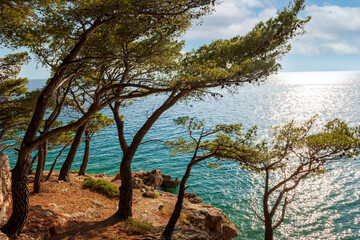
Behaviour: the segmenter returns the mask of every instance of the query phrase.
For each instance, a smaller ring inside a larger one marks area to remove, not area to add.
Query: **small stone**
[[[32,226],[34,227],[30,229],[30,232],[34,233],[38,233],[40,231],[41,227],[38,225],[34,225],[36,226]]]
[[[133,188],[135,189],[139,189],[144,187],[144,183],[142,179],[138,177],[134,177],[132,178]]]
[[[9,239],[5,234],[0,231],[0,240],[9,240]]]
[[[92,203],[95,207],[103,209],[108,209],[106,208],[108,207],[103,204],[99,202],[92,200],[91,201]]]
[[[164,204],[160,204],[158,208],[159,211],[162,211],[164,208]]]
[[[47,206],[52,206],[53,207],[53,211],[59,211],[59,206],[58,205],[54,203],[51,203]]]
[[[154,191],[146,191],[148,192],[144,192],[142,195],[143,197],[150,198],[155,198],[159,197],[159,193],[158,193]]]
[[[105,178],[106,176],[106,174],[105,173],[101,173],[94,176],[96,177]]]

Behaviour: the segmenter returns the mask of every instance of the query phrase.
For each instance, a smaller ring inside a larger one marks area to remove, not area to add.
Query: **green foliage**
[[[308,121],[298,125],[294,120],[288,123],[271,129],[273,139],[271,144],[264,144],[258,149],[263,157],[258,159],[258,163],[255,163],[249,166],[254,170],[264,170],[264,166],[271,166],[271,169],[294,169],[290,172],[297,170],[292,165],[308,167],[311,165],[311,169],[315,171],[322,168],[320,167],[328,162],[340,160],[346,158],[353,158],[359,154],[360,140],[357,131],[358,127],[350,128],[345,122],[335,119],[327,123],[320,132],[311,133],[316,125],[317,116],[314,116]]]
[[[209,168],[218,169],[223,170],[223,167],[221,167],[220,168],[219,163],[214,162],[210,162],[206,164],[206,167]]]
[[[284,8],[276,17],[272,18],[265,22],[260,22],[246,36],[237,36],[228,40],[217,40],[208,45],[203,46],[186,54],[183,63],[183,70],[179,76],[181,82],[181,86],[189,88],[201,85],[209,87],[214,86],[231,87],[246,82],[250,82],[262,80],[271,73],[277,71],[280,66],[277,62],[279,58],[290,50],[290,46],[287,41],[298,34],[303,34],[302,30],[305,23],[309,21],[309,17],[304,20],[297,18],[297,14],[304,8],[304,0],[296,0],[288,8]]]
[[[315,132],[314,129],[316,124],[317,116],[315,116],[303,123],[298,124],[294,121],[285,124],[271,129],[271,141],[268,143],[264,141],[256,146],[254,158],[249,161],[243,162],[239,161],[244,168],[264,176],[265,182],[263,197],[263,207],[262,214],[258,214],[257,210],[251,206],[257,217],[264,222],[272,221],[272,225],[265,225],[265,227],[275,229],[281,225],[284,220],[287,206],[294,200],[297,187],[303,179],[316,175],[324,174],[326,164],[336,161],[342,161],[359,155],[360,143],[358,132],[359,127],[351,128],[344,122],[337,119],[328,122],[321,131]]]
[[[114,119],[102,114],[102,113],[98,113],[100,112],[94,114],[87,125],[87,126],[86,130],[90,132],[88,133],[92,136],[97,132],[107,127],[108,127],[114,123]]]
[[[113,185],[103,180],[95,180],[91,178],[87,177],[85,178],[84,179],[84,187],[95,191],[103,194],[109,197],[118,197],[119,195],[119,189],[117,188]]]
[[[149,233],[156,233],[160,231],[160,229],[159,228],[147,223],[143,223],[136,220],[131,217],[129,217],[125,222],[125,226],[127,230],[133,234],[137,234],[137,235]]]
[[[205,128],[206,122],[203,120],[199,120],[196,118],[184,117],[180,117],[174,120],[175,123],[186,128],[189,135],[189,139],[180,138],[173,140],[166,141],[165,146],[169,147],[169,150],[172,156],[184,154],[193,153],[197,150],[202,152],[202,156],[211,155],[211,156],[220,160],[236,160],[240,162],[251,162],[261,154],[257,150],[258,146],[255,142],[257,134],[257,127],[252,127],[245,131],[244,130],[241,124],[232,124],[226,125],[222,124],[218,124],[211,128]],[[217,163],[209,163],[207,167],[218,167]]]

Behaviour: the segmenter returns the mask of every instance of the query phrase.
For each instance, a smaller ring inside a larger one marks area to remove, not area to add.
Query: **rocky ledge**
[[[163,185],[164,179],[179,182],[164,175],[158,170],[147,172],[133,172],[134,179],[141,179],[144,185],[133,190],[133,218],[137,221],[151,225],[154,229],[150,232],[141,234],[130,230],[126,223],[116,221],[109,223],[118,207],[118,198],[110,198],[83,188],[84,177],[72,173],[70,177],[71,182],[57,182],[58,173],[54,173],[52,178],[42,184],[42,192],[38,194],[30,194],[30,213],[23,232],[18,239],[26,240],[39,239],[74,239],[75,234],[77,240],[100,239],[155,239],[159,238],[170,217],[178,195],[157,190],[156,187]],[[238,231],[233,223],[227,219],[226,215],[219,209],[212,206],[200,203],[195,194],[189,193],[184,201],[183,210],[175,230],[174,239],[183,240],[207,240],[211,239],[218,240],[229,240],[237,236]],[[103,179],[118,187],[122,184],[118,177],[107,177],[103,174],[89,176],[95,179]],[[7,239],[4,235],[0,233],[0,240]],[[32,176],[30,176],[30,189],[32,189]]]

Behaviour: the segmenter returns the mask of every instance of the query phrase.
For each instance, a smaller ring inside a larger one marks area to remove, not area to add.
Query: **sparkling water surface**
[[[259,85],[248,84],[239,88],[237,93],[232,95],[222,91],[223,97],[217,100],[210,97],[201,102],[179,103],[165,113],[151,129],[144,140],[156,139],[167,140],[182,136],[186,136],[182,128],[174,125],[172,119],[181,116],[195,116],[206,119],[209,125],[219,123],[243,123],[245,127],[257,125],[261,136],[266,137],[268,128],[292,120],[305,121],[315,114],[319,114],[319,125],[338,117],[345,121],[351,126],[360,125],[360,72],[305,72],[303,73],[282,73],[272,76],[265,82]],[[275,231],[276,239],[360,239],[360,164],[358,160],[335,163],[327,166],[327,173],[307,179],[297,188],[297,194],[294,202],[289,205],[284,223]],[[188,181],[189,191],[194,192],[205,202],[222,209],[239,228],[239,239],[263,239],[263,226],[250,209],[249,202],[261,213],[262,176],[253,174],[240,169],[238,164],[230,161],[223,165],[223,170],[206,168],[206,163],[195,166]],[[105,172],[108,176],[118,173],[121,157],[121,150],[118,143],[116,125],[102,131],[92,139],[88,173],[96,173]],[[140,146],[132,165],[133,170],[146,170],[159,169],[164,173],[180,178],[184,173],[189,157],[170,157],[167,148],[155,141]],[[160,105],[163,97],[145,99],[124,109],[126,137],[129,141],[149,115]],[[80,168],[84,144],[82,144],[72,167],[73,171]],[[49,151],[45,170],[49,169],[60,148]],[[32,89],[40,86],[41,80],[32,80],[28,86]],[[15,155],[10,153],[10,162],[13,167],[16,160]],[[58,171],[66,156],[65,151],[57,166]],[[109,109],[103,112],[110,114]]]

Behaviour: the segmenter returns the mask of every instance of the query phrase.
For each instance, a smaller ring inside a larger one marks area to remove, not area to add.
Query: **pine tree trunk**
[[[13,210],[12,214],[9,220],[0,230],[8,236],[19,236],[25,224],[29,211],[29,197],[28,178],[27,178],[30,165],[31,152],[19,151],[18,161],[12,172],[12,190]]]
[[[89,134],[86,130],[85,132],[85,148],[84,152],[83,161],[79,171],[79,175],[85,176],[87,167],[89,161],[90,147],[90,143],[91,139]]]
[[[183,204],[186,187],[185,185],[188,178],[189,178],[191,171],[192,166],[191,162],[188,166],[186,171],[180,183],[179,193],[178,195],[176,204],[173,212],[165,229],[162,234],[161,238],[159,239],[167,240],[171,240],[173,232],[175,228],[177,222],[180,216]]]
[[[79,40],[70,52],[64,59],[50,81],[41,93],[37,101],[35,109],[21,144],[16,165],[12,173],[12,189],[13,211],[8,223],[2,227],[2,231],[9,237],[20,234],[25,224],[28,215],[29,207],[29,192],[27,178],[30,164],[31,152],[33,147],[32,144],[35,139],[45,115],[49,100],[54,92],[65,82],[63,78],[71,62],[77,58],[81,51],[87,43],[91,35],[102,25],[108,21],[99,21],[82,34]]]
[[[273,240],[273,233],[272,224],[272,220],[270,216],[265,216],[265,240]]]
[[[69,144],[70,146],[71,141],[67,143],[59,153],[52,165],[50,170],[49,171],[48,175],[45,180],[46,181],[48,181],[50,178],[53,172],[57,162],[61,156],[62,154],[68,146]]]
[[[118,211],[114,214],[121,220],[126,220],[127,218],[132,216],[132,187],[131,164],[132,160],[137,150],[146,134],[163,113],[175,104],[182,97],[188,92],[184,91],[178,93],[174,90],[169,96],[167,100],[156,110],[154,112],[137,132],[133,138],[131,145],[127,146],[124,136],[123,125],[122,121],[116,121],[117,118],[119,106],[113,110],[116,124],[117,124],[119,136],[119,140],[123,153],[123,158],[120,167],[120,175],[121,181],[119,205]]]
[[[132,196],[133,192],[131,170],[131,162],[132,158],[127,158],[125,153],[125,155],[123,158],[121,163],[120,170],[121,186],[119,187],[120,193],[118,211],[114,214],[121,220],[125,220],[132,216]]]
[[[38,157],[39,154],[38,151],[32,160],[29,168],[28,176],[29,174],[30,176],[33,172],[33,170],[32,169],[34,164]]]
[[[59,178],[57,179],[62,180],[69,182],[70,181],[69,176],[71,166],[74,160],[83,135],[87,124],[87,121],[86,123],[79,127],[68,154],[66,159],[60,171]]]
[[[48,140],[47,140],[38,147],[38,154],[39,152],[37,167],[34,182],[34,192],[36,193],[40,193],[41,188],[41,184],[43,173],[44,168],[47,155],[47,150]]]

